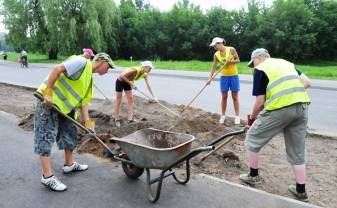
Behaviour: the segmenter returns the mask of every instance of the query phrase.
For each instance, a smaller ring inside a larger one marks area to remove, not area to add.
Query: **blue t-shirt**
[[[254,96],[265,95],[266,93],[267,86],[269,82],[269,80],[267,76],[264,71],[258,70],[259,69],[254,69],[253,82],[253,90],[252,95]],[[303,73],[297,69],[296,70],[299,76]]]

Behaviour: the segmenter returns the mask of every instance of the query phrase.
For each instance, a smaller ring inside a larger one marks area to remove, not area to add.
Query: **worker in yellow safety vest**
[[[43,174],[41,178],[41,182],[53,191],[65,191],[67,188],[57,177],[53,175],[50,160],[50,155],[52,146],[55,140],[60,150],[64,150],[64,156],[65,154],[63,172],[66,173],[85,170],[89,167],[74,161],[73,152],[77,145],[77,130],[73,123],[61,116],[50,108],[55,105],[59,110],[73,118],[76,118],[78,109],[85,126],[89,129],[94,132],[95,122],[90,120],[88,110],[88,101],[92,99],[93,73],[98,73],[100,76],[106,74],[109,68],[114,68],[114,65],[109,55],[105,53],[98,53],[92,61],[81,56],[73,56],[61,64],[54,67],[49,75],[42,83],[36,91],[44,96],[44,101],[37,100],[34,127],[34,152],[40,156],[41,165]]]
[[[305,168],[305,142],[307,133],[308,107],[310,100],[309,96],[306,90],[311,84],[310,80],[302,72],[295,68],[294,64],[283,59],[271,58],[267,50],[262,48],[252,51],[251,59],[248,65],[254,68],[253,83],[253,95],[257,97],[251,113],[248,120],[255,120],[246,135],[246,144],[250,170],[249,173],[239,175],[240,179],[244,182],[251,184],[261,183],[261,179],[259,173],[259,152],[263,146],[269,142],[274,136],[282,132],[284,136],[288,162],[292,165],[296,181],[296,185],[290,185],[288,190],[300,200],[304,201],[308,201],[308,197],[305,188],[306,173]]]
[[[115,88],[116,93],[115,106],[115,123],[116,127],[121,127],[120,114],[120,108],[122,100],[122,94],[124,90],[127,100],[127,115],[128,123],[134,123],[133,114],[133,98],[132,89],[137,90],[139,89],[135,86],[135,81],[142,79],[144,79],[148,89],[153,98],[154,99],[150,101],[158,101],[152,90],[148,79],[148,75],[154,67],[153,66],[151,61],[143,61],[139,67],[132,67],[121,73],[119,77],[116,79]]]

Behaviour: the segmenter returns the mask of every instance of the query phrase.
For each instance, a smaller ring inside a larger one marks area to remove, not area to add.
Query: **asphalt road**
[[[204,175],[193,175],[189,183],[185,185],[180,185],[174,182],[171,177],[164,180],[160,200],[155,204],[150,203],[147,198],[144,174],[139,180],[130,180],[125,176],[120,167],[113,163],[96,159],[88,155],[75,155],[75,160],[89,165],[89,169],[84,172],[64,175],[61,171],[63,162],[63,154],[54,147],[52,154],[52,163],[54,174],[68,186],[68,190],[60,193],[53,192],[45,188],[40,182],[41,173],[38,156],[33,153],[33,137],[32,132],[27,132],[18,127],[16,119],[0,111],[0,204],[0,208],[15,208],[19,207],[26,208],[58,208],[62,207],[73,208],[104,208],[108,207],[121,208],[173,207],[182,208],[188,207],[203,208],[209,207],[216,208],[250,208],[254,207],[265,208],[295,208],[315,207],[314,206],[287,198],[278,196]]]
[[[160,100],[164,100],[178,105],[182,104],[186,105],[203,86],[209,73],[197,72],[182,72],[166,70],[154,70],[150,75],[150,81],[155,93]],[[311,132],[328,135],[336,137],[337,133],[336,129],[337,125],[337,98],[337,81],[313,80],[313,87],[308,90],[312,101],[309,110],[309,128]],[[50,71],[53,65],[51,64],[30,64],[30,69],[21,69],[18,63],[12,62],[6,62],[0,61],[0,82],[14,83],[14,84],[37,87]],[[207,87],[197,100],[191,105],[209,112],[220,113],[220,103],[219,82],[217,78],[209,87]],[[255,98],[251,96],[252,82],[252,77],[248,75],[240,75],[241,83],[240,99],[241,119],[246,119],[246,115],[250,113]],[[95,75],[95,83],[109,98],[114,98],[114,86],[115,80],[122,68],[116,70],[110,71],[108,75],[102,76]],[[229,97],[228,111],[228,115],[234,115],[231,99]],[[140,80],[137,84],[141,90],[147,92],[144,81]],[[103,97],[96,89],[95,97]]]

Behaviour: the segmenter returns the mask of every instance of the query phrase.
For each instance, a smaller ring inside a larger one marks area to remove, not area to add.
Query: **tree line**
[[[269,7],[256,0],[247,0],[247,9],[229,11],[220,7],[215,7],[205,12],[199,7],[186,0],[180,0],[168,11],[162,12],[143,0],[120,0],[119,6],[112,0],[102,0],[98,1],[84,0],[0,0],[2,4],[1,14],[4,18],[4,23],[8,31],[6,41],[14,46],[17,50],[24,48],[31,52],[48,54],[50,59],[56,59],[58,54],[68,55],[78,53],[83,47],[89,47],[98,52],[105,51],[115,58],[129,59],[131,55],[135,59],[188,60],[194,59],[201,60],[212,60],[213,49],[208,46],[214,36],[225,37],[226,44],[236,48],[241,59],[248,60],[252,50],[258,47],[263,47],[268,49],[272,56],[285,58],[299,62],[306,62],[312,60],[335,60],[337,56],[337,0],[275,0]]]

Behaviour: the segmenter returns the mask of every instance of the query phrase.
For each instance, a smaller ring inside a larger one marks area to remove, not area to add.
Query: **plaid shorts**
[[[55,140],[60,150],[64,149],[68,149],[72,150],[75,149],[78,143],[77,136],[77,130],[75,125],[70,121],[60,115],[55,111],[43,108],[41,101],[38,100],[36,104],[36,110],[34,120],[34,152],[42,156],[50,156],[51,150]]]

